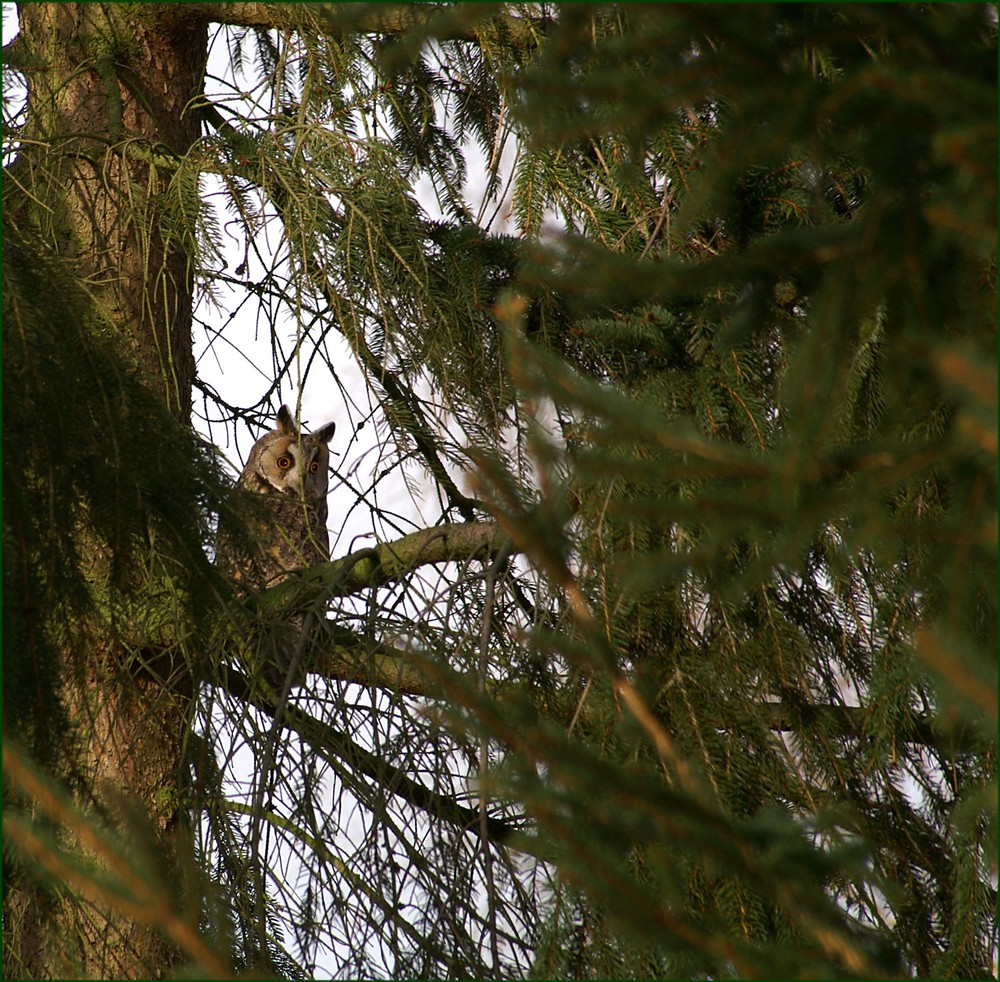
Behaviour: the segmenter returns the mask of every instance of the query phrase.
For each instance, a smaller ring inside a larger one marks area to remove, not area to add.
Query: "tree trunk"
[[[28,61],[28,122],[14,170],[26,192],[14,206],[18,221],[36,230],[90,284],[99,318],[93,329],[107,333],[132,369],[179,419],[188,419],[194,366],[191,335],[193,278],[193,194],[186,198],[172,164],[199,139],[199,123],[191,101],[201,92],[207,55],[207,25],[173,17],[169,31],[158,26],[163,5],[40,3],[19,5],[22,54]],[[66,745],[76,748],[62,771],[85,809],[105,819],[121,815],[121,801],[137,804],[147,816],[162,856],[172,857],[179,818],[180,751],[191,696],[127,667],[120,645],[98,625],[73,625],[77,637],[92,638],[82,662],[78,650],[62,664],[63,699],[74,730]],[[5,892],[5,977],[157,978],[170,971],[174,951],[156,932],[109,909],[29,888],[11,887]],[[110,558],[85,540],[96,595],[100,595]]]
[[[177,416],[187,419],[194,368],[191,338],[193,214],[185,213],[183,188],[172,186],[172,162],[189,151],[199,135],[199,116],[192,101],[201,91],[207,55],[207,26],[173,19],[170,33],[158,29],[159,4],[132,6],[62,3],[23,4],[20,9],[22,46],[35,67],[28,71],[28,140],[40,141],[36,148],[25,144],[21,169],[32,168],[32,189],[45,189],[44,203],[55,211],[38,222],[58,243],[62,252],[90,280],[110,329],[117,331],[134,366]]]

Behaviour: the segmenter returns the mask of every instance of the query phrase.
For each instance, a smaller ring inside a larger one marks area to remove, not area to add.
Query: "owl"
[[[256,442],[234,488],[232,513],[219,522],[218,562],[240,589],[256,592],[284,581],[292,572],[330,559],[330,546],[326,528],[326,491],[329,478],[330,442],[336,424],[329,423],[312,433],[301,434],[287,406],[282,406],[276,418],[277,426]],[[247,638],[264,679],[278,690],[305,681],[297,654],[310,634],[305,615],[295,612],[282,621],[261,623]],[[237,530],[234,520],[238,514],[244,527]]]
[[[287,406],[282,405],[276,416],[276,428],[256,441],[236,486],[260,498],[243,502],[249,541],[235,542],[235,536],[224,527],[220,530],[219,562],[237,584],[255,590],[271,587],[285,579],[289,573],[330,559],[327,527],[328,443],[335,432],[335,422],[328,423],[313,433],[301,435]]]

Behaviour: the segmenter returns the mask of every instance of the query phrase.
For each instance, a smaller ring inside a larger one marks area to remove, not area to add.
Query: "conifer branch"
[[[987,748],[987,741],[980,734],[967,730],[957,733],[945,733],[935,726],[933,717],[918,716],[913,722],[912,731],[902,736],[904,742],[923,746],[936,751],[946,758],[956,754],[982,752]],[[862,706],[826,705],[811,705],[808,710],[808,716],[831,723],[839,734],[848,737],[863,739],[865,717],[869,710]],[[754,704],[755,710],[760,711],[768,721],[769,728],[777,732],[799,732],[807,722],[797,723],[786,706],[779,702]]]
[[[300,575],[282,582],[261,595],[260,604],[264,610],[285,610],[313,602],[322,597],[345,596],[398,581],[422,565],[452,562],[465,562],[478,558],[491,562],[507,541],[496,522],[469,522],[447,524],[415,532],[394,541],[363,549],[342,558],[314,566]]]
[[[344,733],[293,705],[285,705],[282,721],[312,747],[319,756],[332,763],[332,756],[374,780],[380,788],[389,789],[399,797],[436,818],[450,822],[463,830],[478,832],[481,819],[479,810],[465,807],[451,797],[441,794],[414,780],[404,771],[376,754],[366,750]],[[224,687],[228,693],[238,699],[254,706],[269,716],[275,712],[276,706],[259,688],[252,686],[247,678],[235,670],[229,670],[226,676]],[[508,840],[520,829],[504,820],[489,815],[487,823],[490,839],[498,844]]]
[[[309,667],[328,679],[354,683],[373,688],[383,688],[400,694],[431,699],[440,698],[444,695],[439,684],[422,672],[407,652],[374,641],[337,626],[335,638],[323,645],[323,652]],[[982,753],[989,742],[980,734],[966,730],[959,733],[943,733],[934,724],[933,717],[917,717],[903,742],[928,748],[947,759],[959,754]],[[840,737],[862,739],[865,707],[828,705],[812,705],[808,712],[816,719],[823,718],[832,724]],[[793,733],[801,730],[804,725],[795,723],[786,707],[779,703],[756,703],[749,707],[769,720],[769,727],[776,732]],[[535,707],[541,715],[557,720],[562,717],[562,709],[556,705],[539,704]],[[504,694],[501,690],[494,697],[499,704],[504,704]],[[579,715],[586,721],[586,709]],[[717,724],[725,730],[724,721]]]
[[[369,34],[392,36],[434,28],[434,36],[440,40],[479,42],[486,27],[469,22],[469,17],[455,14],[451,7],[435,4],[350,4],[345,11],[343,4],[324,4],[259,3],[232,3],[155,4],[147,14],[168,30],[178,29],[200,23],[211,23],[259,29],[294,30],[306,24],[321,25],[328,37],[336,37]],[[525,50],[536,47],[540,34],[546,27],[546,20],[506,13],[501,10],[493,10],[493,20],[501,24],[508,43]]]
[[[444,491],[448,501],[467,521],[471,522],[482,507],[477,501],[461,492],[443,464],[436,441],[412,392],[408,391],[395,374],[389,370],[379,361],[366,343],[362,339],[354,338],[349,340],[371,377],[377,380],[392,403],[401,408],[412,418],[412,422],[407,428],[427,466],[430,473]]]

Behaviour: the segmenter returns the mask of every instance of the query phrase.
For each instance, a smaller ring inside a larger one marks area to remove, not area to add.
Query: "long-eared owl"
[[[220,535],[219,561],[235,582],[254,590],[270,587],[286,579],[289,573],[330,559],[327,527],[328,443],[334,434],[335,423],[331,422],[311,433],[301,434],[288,408],[283,405],[276,415],[276,428],[255,441],[237,486],[262,497],[246,503],[246,522],[251,541],[238,546],[224,529]]]

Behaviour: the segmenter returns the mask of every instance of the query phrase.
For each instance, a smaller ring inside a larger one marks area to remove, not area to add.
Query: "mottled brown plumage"
[[[326,448],[336,425],[330,422],[313,433],[300,434],[287,405],[278,410],[275,428],[255,442],[234,490],[233,508],[244,521],[224,521],[219,529],[218,562],[241,591],[253,592],[275,586],[295,571],[330,559],[330,548],[326,525],[330,451]],[[303,681],[302,669],[289,670],[298,659],[292,657],[307,619],[301,614],[293,614],[284,621],[264,626],[259,641],[265,678],[279,689],[285,681]]]
[[[224,530],[220,536],[219,561],[235,582],[253,589],[261,589],[280,583],[291,572],[328,560],[327,501],[329,452],[327,445],[336,428],[332,422],[309,434],[300,434],[287,407],[283,405],[276,416],[277,427],[256,441],[238,481],[238,487],[259,496],[258,500],[245,502],[249,541],[238,542]]]

